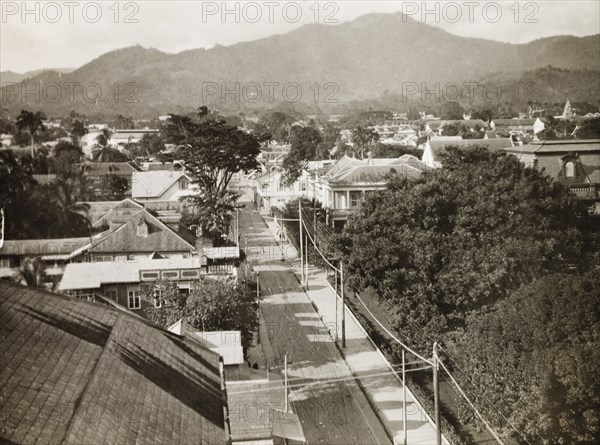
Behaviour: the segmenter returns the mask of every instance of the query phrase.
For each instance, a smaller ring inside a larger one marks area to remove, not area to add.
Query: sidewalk
[[[402,408],[403,394],[401,378],[401,362],[393,367],[371,341],[367,334],[350,310],[346,307],[346,348],[341,348],[341,297],[336,298],[334,290],[326,279],[326,272],[310,266],[307,294],[332,336],[338,331],[338,346],[351,370],[363,388],[373,407],[378,413],[385,426],[394,438],[394,443],[403,444],[404,429]],[[433,422],[407,387],[406,394],[407,400],[406,407],[408,444],[435,444],[435,428]],[[290,245],[287,249],[287,258],[298,277],[300,276],[300,262],[296,250]],[[275,222],[267,220],[267,225],[275,237],[276,232]],[[443,444],[449,443],[443,436]]]

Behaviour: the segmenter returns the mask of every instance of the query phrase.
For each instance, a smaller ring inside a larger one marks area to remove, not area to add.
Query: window
[[[70,291],[69,294],[70,295],[78,299],[83,300],[90,302],[94,302],[95,301],[95,297],[93,291],[87,290],[77,290],[73,291]]]
[[[152,280],[157,280],[159,277],[159,272],[149,271],[143,271],[145,272],[141,272],[141,278],[143,281]]]
[[[198,270],[188,270],[184,271],[181,271],[181,277],[189,279],[190,278],[195,278],[199,279],[200,277],[200,271]]]
[[[128,309],[134,309],[132,310],[140,309],[141,307],[141,300],[140,295],[141,295],[139,287],[134,287],[136,288],[128,288],[127,294],[128,296]]]
[[[346,197],[346,192],[335,192],[334,195],[334,208],[339,209],[345,209],[347,208]]]
[[[361,197],[361,192],[357,191],[353,191],[351,192],[350,193],[350,207],[354,208],[354,207],[359,207],[362,196]]]
[[[188,189],[188,181],[186,178],[182,178],[179,183],[179,188],[180,190],[184,190]]]
[[[105,297],[114,301],[117,301],[117,290],[113,288],[109,288],[111,289],[107,289],[104,291],[104,295]]]
[[[573,162],[570,161],[565,164],[565,175],[567,178],[571,178],[575,176],[575,166]]]
[[[307,183],[303,181],[301,182],[300,183],[300,190],[302,191],[306,191],[307,189]]]
[[[178,279],[179,277],[179,272],[177,271],[162,271],[162,273],[161,274],[163,279]]]
[[[4,267],[7,268],[11,267],[10,264],[10,258],[0,258],[0,267]]]

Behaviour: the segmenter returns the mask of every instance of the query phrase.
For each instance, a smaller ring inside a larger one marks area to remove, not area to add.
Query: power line
[[[467,402],[479,418],[496,440],[500,445],[504,445],[502,441],[498,435],[491,427],[465,393],[452,375],[441,360],[438,360],[438,362],[450,378],[453,383],[459,392],[462,396]]]
[[[496,408],[493,402],[487,397],[484,395],[481,397],[488,402],[489,407],[492,407],[503,419],[523,440],[530,445],[530,443],[524,435],[509,421],[499,408]],[[439,346],[445,354],[462,374],[468,379],[472,386],[476,388],[477,386],[473,380],[469,376],[458,364],[450,355],[445,349]],[[536,432],[539,438],[543,440],[543,438]]]
[[[357,377],[353,376],[349,376],[336,378],[322,379],[306,383],[288,384],[288,388],[296,388],[318,386],[333,383],[337,383],[349,381],[355,381],[359,376],[360,379],[371,378],[393,375],[397,375],[396,371],[392,370],[376,373],[362,374]],[[228,391],[228,394],[248,394],[262,391],[262,389],[248,389],[250,390],[238,391]],[[408,369],[404,372],[417,372],[429,369],[432,367],[428,365],[417,368]],[[302,378],[298,378],[288,379],[288,382],[299,382],[311,379],[304,377]],[[268,388],[270,389],[284,389],[283,385],[279,386],[274,386]],[[394,366],[394,368],[401,368],[401,366]],[[412,363],[418,363],[417,361]]]
[[[386,333],[406,350],[418,358],[424,361],[430,365],[433,365],[433,361],[424,357],[406,345],[401,341],[384,326],[373,314],[364,303],[358,294],[355,294],[358,299],[369,314]],[[339,272],[340,270],[331,264],[323,254],[318,248],[313,238],[311,237],[308,229],[303,221],[303,225],[314,246],[317,251],[321,256],[326,263],[335,270]]]
[[[433,361],[424,357],[406,345],[401,341],[382,324],[374,315],[365,304],[356,292],[355,295],[360,302],[368,313],[385,332],[393,339],[405,349],[412,354],[423,361],[433,366]]]

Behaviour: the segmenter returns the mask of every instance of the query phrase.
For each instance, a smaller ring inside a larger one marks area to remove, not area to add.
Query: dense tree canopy
[[[86,214],[89,207],[79,203],[86,188],[84,180],[81,176],[58,177],[55,183],[44,185],[38,184],[33,177],[33,162],[31,156],[25,156],[20,159],[16,158],[11,150],[2,150],[0,154],[0,201],[5,205],[5,234],[7,239],[50,238],[90,236],[91,228]]]
[[[371,144],[379,140],[379,134],[373,129],[361,126],[358,126],[353,129],[352,136],[352,141],[354,145],[355,149],[355,155],[359,155],[362,160],[364,157],[365,149],[371,146]]]
[[[312,127],[293,126],[291,134],[291,146],[290,151],[284,160],[282,165],[286,172],[285,179],[288,184],[294,183],[300,175],[302,169],[307,161],[312,160],[316,160],[320,155],[317,150],[323,140],[319,131]]]
[[[376,143],[373,147],[371,154],[371,158],[397,158],[402,156],[406,154],[414,156],[420,159],[422,155],[422,151],[414,147],[398,145],[393,145],[380,143]]]
[[[358,214],[350,220],[342,240],[352,284],[359,289],[371,287],[397,310],[397,324],[410,344],[421,349],[430,343],[423,338],[423,330],[431,338],[438,338],[463,326],[466,314],[493,304],[511,291],[550,271],[562,269],[575,260],[580,246],[579,232],[573,227],[574,207],[567,191],[538,170],[524,167],[517,159],[509,155],[491,153],[484,149],[467,150],[451,149],[444,159],[444,168],[423,174],[422,179],[412,180],[392,177],[386,191],[369,196]]]
[[[158,309],[152,308],[146,310],[146,317],[161,326],[166,327],[183,318],[191,326],[200,331],[214,331],[239,330],[242,334],[242,345],[246,348],[251,345],[254,333],[258,327],[258,310],[259,306],[254,289],[243,283],[205,280],[195,283],[194,287],[189,293],[182,293],[178,288],[176,283],[168,282],[158,282],[145,289],[146,296],[150,300],[155,297],[160,299],[162,307]]]
[[[460,357],[464,386],[492,403],[481,403],[487,417],[502,427],[506,434],[515,436],[515,431],[498,415],[498,409],[533,443],[555,444],[600,443],[600,328],[600,312],[598,304],[600,293],[600,270],[596,269],[582,276],[559,274],[549,275],[515,292],[488,313],[470,317],[467,328],[455,348],[455,357]],[[470,410],[464,409],[463,418],[471,415]]]
[[[440,111],[441,118],[445,120],[458,120],[463,119],[464,110],[460,103],[453,101],[449,101],[451,102],[446,102],[441,106]]]

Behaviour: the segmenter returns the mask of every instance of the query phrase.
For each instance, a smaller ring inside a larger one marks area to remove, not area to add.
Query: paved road
[[[325,326],[289,266],[281,260],[281,251],[259,214],[248,205],[240,214],[240,232],[242,244],[248,243],[249,260],[253,262],[260,275],[262,328],[261,326],[261,346],[269,368],[273,372],[282,372],[284,365],[284,356],[286,352],[291,360],[288,370],[290,382],[290,402],[301,420],[307,443],[312,444],[345,445],[390,444],[391,442],[364,395],[353,378],[350,370],[333,343]]]

